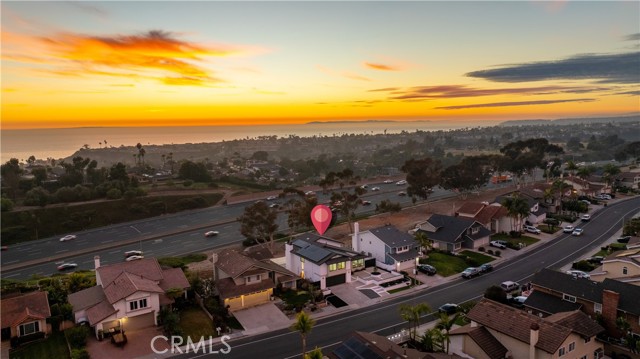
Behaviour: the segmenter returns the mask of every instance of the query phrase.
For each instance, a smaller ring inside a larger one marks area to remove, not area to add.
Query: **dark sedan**
[[[448,303],[439,307],[438,310],[439,313],[444,313],[449,315],[457,312],[459,307],[457,304],[449,303]]]
[[[422,265],[418,265],[417,269],[418,271],[428,275],[431,276],[436,274],[437,272],[436,268],[430,265],[424,264],[420,264]]]

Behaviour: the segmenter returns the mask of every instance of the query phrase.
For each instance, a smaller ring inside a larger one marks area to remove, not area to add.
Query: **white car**
[[[380,191],[380,188],[378,187],[373,187],[372,186],[371,191]]]
[[[74,269],[79,265],[75,263],[62,263],[56,268],[60,271],[68,270],[69,269]]]
[[[144,258],[144,256],[140,255],[132,255],[134,256],[130,256],[126,258],[126,261],[132,261],[139,260]]]
[[[575,270],[570,270],[565,273],[575,277],[580,278],[590,279],[590,274],[587,273],[583,271]]]
[[[571,233],[573,232],[575,228],[571,225],[566,225],[568,226],[563,227],[563,232],[566,233]]]
[[[588,222],[586,221],[590,221],[591,217],[589,214],[585,214],[581,216],[581,221]]]
[[[583,229],[579,228],[576,228],[572,233],[573,236],[581,236],[583,233]]]
[[[599,194],[601,195],[597,195],[596,198],[602,200],[610,200],[613,198],[610,195],[606,194]]]
[[[523,228],[526,232],[537,234],[540,234],[541,232],[541,230],[533,226],[528,225],[524,225]]]
[[[503,249],[507,247],[507,245],[505,241],[499,240],[495,240],[490,242],[490,246],[491,246]]]
[[[304,195],[309,196],[314,196],[316,193],[313,191],[308,191],[304,193],[306,194]]]
[[[406,185],[407,183],[407,181],[405,180],[401,180],[397,182],[396,181],[396,185]]]
[[[217,231],[209,231],[204,233],[205,237],[213,237],[218,235],[220,233]]]
[[[143,254],[143,252],[139,250],[133,250],[125,252],[124,253],[125,258],[127,258],[133,256],[142,256]]]
[[[60,237],[60,242],[62,242],[76,239],[77,238],[76,235],[67,235],[65,236],[61,238]]]
[[[393,180],[387,179],[389,180],[384,180],[383,183],[388,184],[394,183],[393,182]]]
[[[276,196],[270,196],[265,199],[269,201],[275,200],[279,197]]]

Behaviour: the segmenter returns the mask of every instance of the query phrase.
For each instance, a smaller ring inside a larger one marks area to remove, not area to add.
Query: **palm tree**
[[[445,337],[442,332],[440,328],[432,328],[427,330],[420,339],[423,349],[427,352],[439,352],[444,351],[444,345]]]
[[[297,316],[295,321],[290,328],[293,331],[297,331],[300,333],[302,341],[302,358],[305,359],[306,355],[306,340],[307,336],[311,331],[314,325],[315,325],[315,321],[305,312],[301,311]]]
[[[606,164],[603,168],[603,173],[606,181],[607,187],[611,185],[611,180],[612,182],[613,177],[621,172],[619,167],[618,167],[613,164],[609,163],[610,164]]]
[[[320,348],[318,347],[316,347],[316,348],[307,354],[305,355],[305,359],[323,359],[323,357],[324,357]]]
[[[522,219],[529,215],[530,209],[527,201],[523,198],[516,192],[511,196],[504,198],[501,204],[507,209],[509,217],[511,218],[512,228],[512,232],[520,231]]]
[[[425,254],[429,252],[429,250],[433,248],[433,243],[428,237],[426,233],[422,231],[418,231],[415,235],[415,239],[420,245],[423,252],[423,254]]]
[[[446,340],[446,348],[445,353],[449,354],[450,337],[449,333],[452,327],[455,323],[459,317],[459,313],[457,313],[452,317],[451,317],[445,313],[441,313],[439,322],[437,323],[436,328],[446,331],[445,332],[444,336]]]
[[[411,341],[416,339],[416,331],[420,324],[420,319],[422,315],[431,312],[430,306],[426,303],[420,303],[414,306],[406,304],[401,305],[399,308],[401,318],[406,321],[410,323],[412,327],[410,334]]]

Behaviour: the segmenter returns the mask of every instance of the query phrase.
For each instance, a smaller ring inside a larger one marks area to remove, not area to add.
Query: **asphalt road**
[[[2,252],[2,278],[19,279],[27,279],[35,275],[47,276],[57,272],[57,266],[62,263],[78,263],[77,270],[94,268],[94,255],[100,255],[102,265],[124,261],[124,252],[131,250],[142,250],[145,256],[156,257],[175,256],[222,247],[241,242],[244,238],[240,233],[240,225],[236,220],[251,201],[184,212],[114,225],[76,233],[77,239],[60,243],[60,236],[22,243],[10,247],[8,251]],[[373,214],[376,204],[386,198],[406,206],[411,205],[411,198],[407,196],[398,196],[399,192],[406,191],[406,185],[399,186],[394,183],[369,183],[369,192],[362,197],[373,203],[368,206],[360,206],[355,213],[361,214],[368,213]],[[430,201],[453,196],[455,193],[436,188],[429,198]],[[282,212],[278,216],[279,229],[283,232],[287,231],[286,214]],[[204,231],[215,230],[221,232],[217,237],[204,238]],[[330,199],[328,195],[317,192],[319,203],[328,203]],[[374,187],[379,187],[381,191],[370,191]],[[266,203],[285,202],[280,199]]]
[[[557,269],[582,257],[614,235],[621,229],[623,221],[640,211],[640,197],[612,204],[592,215],[591,222],[580,225],[585,231],[584,236],[576,237],[565,234],[496,267],[493,272],[469,280],[457,279],[446,284],[402,297],[398,297],[367,307],[319,320],[308,337],[307,348],[321,347],[324,353],[328,353],[351,333],[356,330],[386,335],[396,333],[408,325],[399,318],[398,305],[406,303],[412,305],[426,301],[434,309],[445,303],[462,303],[480,297],[488,287],[510,280],[526,283],[536,271],[546,267]],[[277,331],[231,341],[231,351],[224,358],[273,358],[279,359],[299,357],[301,349],[300,335],[285,329]],[[184,358],[215,357],[215,354],[184,354],[175,357]],[[433,313],[423,319],[424,323],[434,318]],[[217,346],[213,350],[226,349],[226,347]]]

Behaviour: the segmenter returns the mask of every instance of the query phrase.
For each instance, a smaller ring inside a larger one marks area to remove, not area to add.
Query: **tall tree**
[[[237,218],[241,225],[241,234],[245,236],[248,240],[253,240],[259,243],[269,243],[269,247],[273,251],[274,236],[279,226],[276,222],[277,216],[276,210],[269,207],[265,202],[259,201],[245,208],[243,215]]]
[[[470,192],[477,190],[488,182],[490,175],[493,170],[488,156],[471,156],[465,158],[458,164],[447,167],[441,174],[441,185],[444,189],[451,190],[459,193],[464,200]]]
[[[303,192],[296,189],[285,189],[281,195],[282,196],[286,196],[293,193],[296,197],[292,198],[285,202],[286,212],[288,215],[287,221],[292,235],[295,230],[302,228],[313,226],[311,219],[311,212],[314,207],[319,204],[316,196],[306,196]]]
[[[445,353],[449,354],[450,338],[449,332],[459,317],[459,313],[457,313],[451,317],[445,313],[441,313],[438,323],[437,322],[436,327],[445,331],[444,335],[446,344]]]
[[[507,209],[508,214],[511,219],[512,227],[512,231],[515,232],[520,231],[522,227],[522,220],[528,216],[530,212],[530,209],[528,203],[525,199],[520,196],[518,192],[516,192],[510,196],[504,198],[501,204]]]
[[[415,203],[416,197],[427,199],[432,190],[432,188],[440,183],[442,166],[440,161],[427,157],[420,159],[411,159],[405,162],[401,169],[405,173],[407,174],[406,179],[408,184],[407,193],[412,197]]]
[[[430,307],[427,303],[420,303],[413,306],[406,304],[401,305],[399,308],[400,315],[402,319],[408,322],[411,326],[410,337],[412,341],[416,340],[416,333],[420,323],[421,316],[432,311]]]
[[[16,199],[19,188],[20,177],[23,172],[20,166],[18,159],[12,158],[1,166],[0,169],[3,185],[9,187],[9,194],[14,201]]]
[[[504,146],[500,151],[507,158],[508,170],[512,172],[516,177],[518,186],[521,184],[525,174],[529,173],[535,168],[546,168],[545,155],[557,155],[563,153],[562,147],[549,143],[545,138],[535,138],[527,140],[513,142]]]
[[[305,359],[306,353],[306,344],[307,336],[311,333],[312,329],[315,324],[315,320],[313,320],[306,312],[302,311],[297,315],[295,322],[291,325],[290,330],[299,332],[302,342],[302,358]]]
[[[421,336],[420,341],[423,347],[426,352],[439,352],[444,351],[444,347],[445,337],[440,329],[435,327],[428,330]]]

